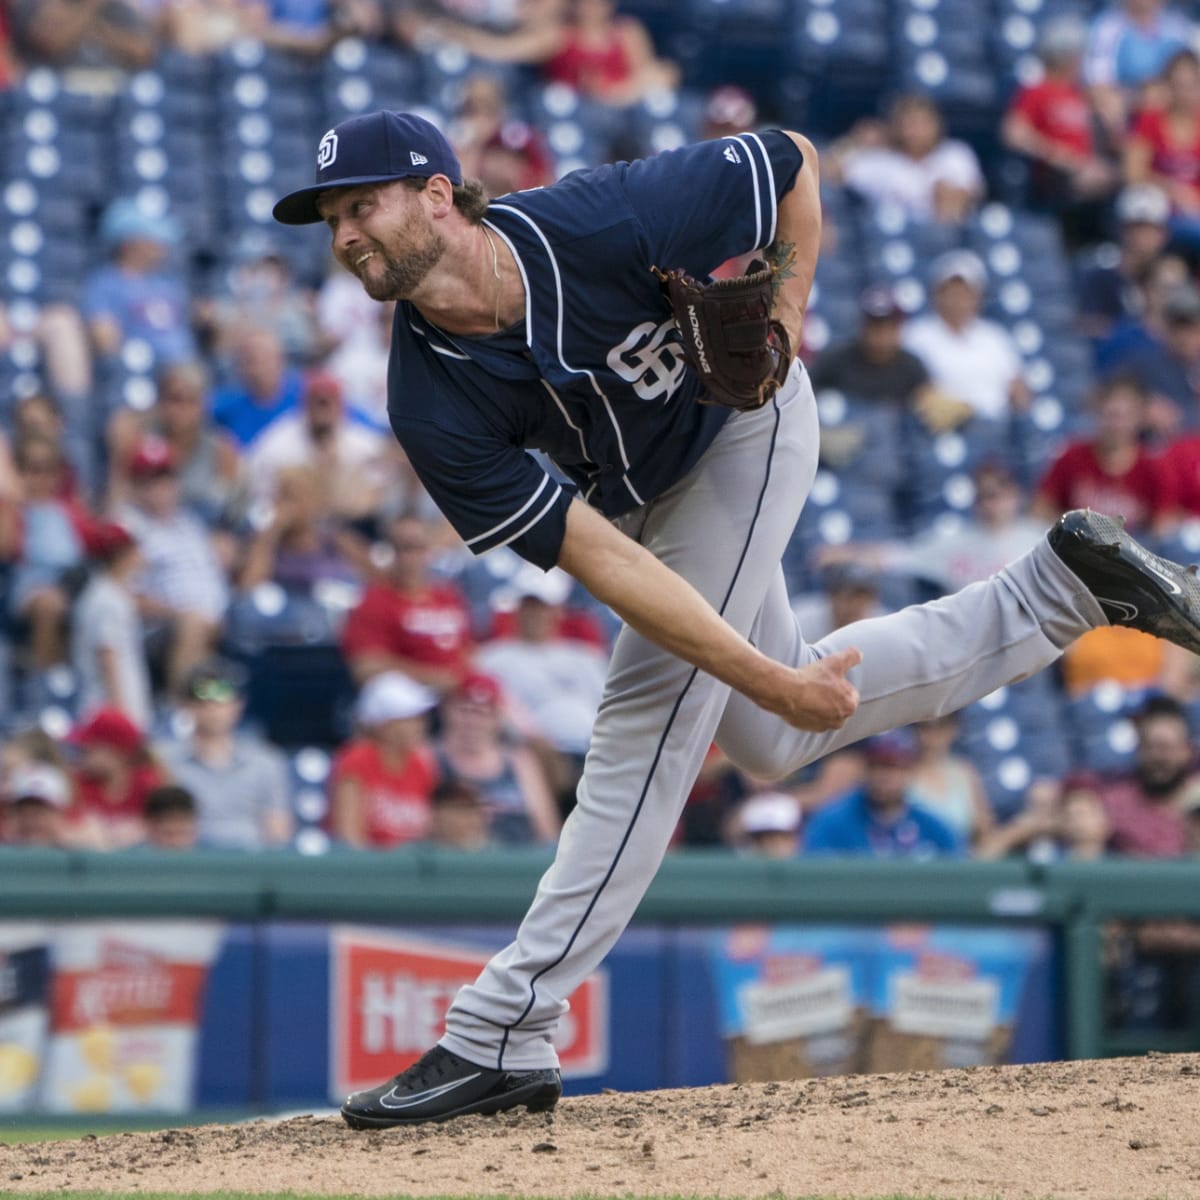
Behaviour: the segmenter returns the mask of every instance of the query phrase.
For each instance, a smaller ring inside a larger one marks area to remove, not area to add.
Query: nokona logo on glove
[[[703,284],[681,269],[666,271],[650,267],[661,283],[666,300],[682,336],[681,352],[688,365],[704,380],[704,393],[699,400],[740,410],[759,409],[773,397],[790,369],[792,358],[788,336],[782,324],[771,316],[776,269],[757,259],[742,277]]]
[[[687,309],[692,336],[692,349],[695,355],[700,370],[706,375],[712,375],[712,370],[705,352],[703,335],[695,305],[689,304]]]

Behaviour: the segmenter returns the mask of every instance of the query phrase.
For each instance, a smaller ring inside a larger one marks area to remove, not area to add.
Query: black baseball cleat
[[[522,1070],[496,1070],[474,1064],[437,1045],[405,1071],[373,1090],[351,1094],[341,1108],[341,1115],[352,1129],[367,1129],[442,1121],[470,1114],[493,1114],[523,1106],[533,1113],[553,1109],[562,1092],[560,1072],[556,1069]]]
[[[1065,513],[1047,535],[1051,547],[1095,597],[1111,624],[1130,627],[1172,642],[1200,655],[1200,584],[1195,567],[1186,567],[1151,553],[1125,532],[1123,521],[1082,508]]]

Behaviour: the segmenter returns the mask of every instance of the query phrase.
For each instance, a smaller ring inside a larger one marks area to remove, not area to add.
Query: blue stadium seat
[[[293,814],[295,818],[298,848],[302,846],[300,839],[304,834],[322,830],[327,825],[329,812],[328,782],[332,763],[329,751],[320,746],[304,745],[289,754],[287,761]]]
[[[354,686],[337,646],[319,645],[270,645],[253,654],[233,654],[234,647],[225,648],[248,669],[247,717],[259,724],[267,737],[278,745],[292,747],[312,744],[325,747],[337,745],[349,735]]]
[[[1146,694],[1138,689],[1128,689],[1113,681],[1099,685],[1080,696],[1069,699],[1064,706],[1071,753],[1075,766],[1108,774],[1123,771],[1131,766],[1136,746],[1136,733],[1130,718],[1144,700]]]
[[[693,62],[689,77],[690,83],[711,87],[724,83],[755,87],[761,79],[774,77],[787,66],[788,39],[795,20],[793,0],[687,0],[687,20],[701,40],[702,51]]]
[[[336,124],[347,117],[378,108],[406,109],[421,96],[421,89],[414,58],[396,48],[355,38],[340,40],[323,62],[321,85],[328,125]]]

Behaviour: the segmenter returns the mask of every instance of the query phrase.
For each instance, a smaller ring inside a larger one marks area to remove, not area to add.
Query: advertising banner
[[[208,1109],[274,1112],[323,1107],[396,1074],[438,1041],[448,1005],[511,935],[498,925],[367,926],[295,921],[219,924],[201,921],[0,922],[0,1114],[180,1113]],[[556,1041],[569,1093],[646,1089],[873,1071],[1052,1059],[1061,1049],[1056,1022],[1054,941],[1046,929],[745,925],[732,927],[646,926],[624,932],[603,966],[576,990]]]
[[[45,927],[29,923],[0,923],[0,1113],[22,1112],[34,1106],[46,1051],[49,1021],[49,959],[48,932]]]
[[[870,1044],[865,1066],[871,1071],[925,1070],[1009,1062],[1022,998],[1031,972],[1045,945],[1045,934],[1011,930],[894,926],[882,932],[872,1006]]]
[[[417,936],[337,925],[330,930],[330,1095],[337,1096],[370,1087],[411,1064],[435,1043],[443,1032],[445,1012],[462,986],[473,982],[491,955],[489,951],[438,935]],[[601,970],[590,975],[570,998],[570,1010],[560,1023],[555,1043],[565,1078],[604,1075],[609,1065],[609,1015],[607,971]]]
[[[768,1080],[851,1073],[862,1070],[869,1014],[870,978],[874,963],[874,936],[852,929],[750,927],[715,933],[713,940],[714,975],[720,1004],[721,1033],[726,1046],[731,1080]]]
[[[55,1113],[185,1112],[192,1106],[197,1029],[207,972],[220,944],[221,926],[204,921],[84,922],[57,926],[52,939],[51,1029],[42,1084],[42,1109]]]
[[[895,925],[872,929],[849,927],[746,927],[714,934],[710,945],[729,1075],[734,1080],[768,1080],[861,1072],[889,1072],[1019,1061],[1052,1055],[1048,1029],[1054,1014],[1046,976],[1051,951],[1048,933],[1036,930]]]

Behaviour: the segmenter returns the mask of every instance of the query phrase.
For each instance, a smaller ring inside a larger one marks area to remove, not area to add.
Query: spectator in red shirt
[[[80,840],[98,849],[119,849],[139,843],[145,838],[143,815],[146,798],[150,791],[167,780],[150,754],[142,732],[123,712],[109,708],[101,708],[72,732],[69,739],[79,750],[80,756],[74,772],[76,804],[71,816]]]
[[[573,0],[563,37],[555,53],[544,66],[545,74],[551,81],[565,83],[586,96],[612,106],[627,106],[638,102],[654,89],[672,89],[678,85],[679,73],[676,63],[657,58],[653,43],[644,25],[635,17],[619,14],[613,0]]]
[[[1114,852],[1139,857],[1180,858],[1188,848],[1187,822],[1182,803],[1183,795],[1197,783],[1187,715],[1177,702],[1165,696],[1148,701],[1136,718],[1138,738],[1135,767],[1130,775],[1104,781],[1098,789],[1111,825],[1110,843]]]
[[[15,55],[12,44],[9,19],[6,10],[6,5],[0,3],[0,91],[8,90],[15,84],[19,75],[19,63]]]
[[[362,733],[343,747],[334,763],[331,778],[332,831],[337,838],[357,848],[387,849],[426,838],[430,832],[432,796],[439,780],[435,757],[427,737],[427,715],[437,703],[435,693],[397,671],[384,671],[367,682],[359,697],[356,714]]]
[[[1043,80],[1020,89],[1001,126],[1003,142],[1011,149],[1031,159],[1030,198],[1037,206],[1060,214],[1067,235],[1075,242],[1096,241],[1101,233],[1102,201],[1110,195],[1118,180],[1114,167],[1096,152],[1090,105],[1081,81],[1081,63],[1086,40],[1086,26],[1075,16],[1066,16],[1047,23],[1038,49],[1044,68]]]
[[[1168,477],[1181,517],[1200,517],[1200,433],[1189,433],[1170,444],[1161,456],[1162,469]]]
[[[1163,188],[1170,197],[1173,211],[1172,230],[1181,239],[1193,244],[1200,243],[1200,60],[1191,50],[1181,50],[1171,57],[1163,73],[1163,106],[1144,109],[1136,118],[1126,143],[1124,169],[1127,181],[1134,183],[1154,182]]]
[[[1032,509],[1036,517],[1050,523],[1070,509],[1088,507],[1123,516],[1130,530],[1160,529],[1174,521],[1176,505],[1173,492],[1158,460],[1144,449],[1141,440],[1147,397],[1137,381],[1123,376],[1111,378],[1099,385],[1092,402],[1096,430],[1090,438],[1073,442],[1055,459],[1038,488]]]
[[[460,592],[453,585],[434,582],[429,573],[430,534],[420,518],[403,516],[393,521],[389,530],[392,559],[382,578],[367,588],[358,606],[349,613],[342,633],[342,651],[356,681],[361,684],[382,671],[399,671],[443,694],[453,687],[465,672],[471,644],[469,610]]]

